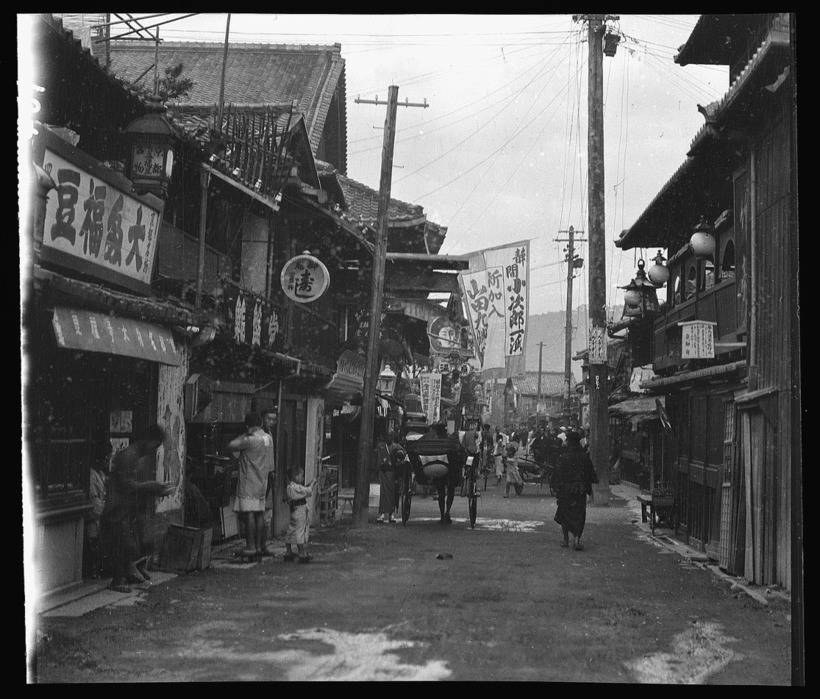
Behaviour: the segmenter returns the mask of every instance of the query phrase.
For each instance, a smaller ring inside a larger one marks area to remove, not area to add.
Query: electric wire
[[[440,160],[448,155],[472,138],[489,125],[503,112],[515,103],[514,100],[547,70],[549,64],[546,62],[541,71],[515,93],[506,100],[506,104],[497,112],[483,122],[481,126],[452,147],[435,158],[425,163],[409,173],[395,180],[396,184],[407,179]],[[547,81],[531,104],[534,104],[549,84]],[[557,66],[550,75],[550,80],[555,73]]]
[[[417,132],[396,140],[396,143],[401,143],[424,137],[472,118],[510,99],[512,95],[508,95],[477,110],[446,124],[442,124],[426,130],[421,133]],[[381,149],[381,144],[378,144],[350,152],[348,156],[357,155]],[[465,105],[449,112],[448,114],[452,114],[474,104],[483,100],[479,99]],[[403,128],[399,131],[405,131],[414,130],[419,128],[419,124],[414,124]],[[445,114],[422,123],[431,123],[435,120],[446,117]],[[379,137],[378,133],[366,138],[370,139]],[[501,88],[509,87],[509,82]]]
[[[475,104],[485,101],[490,96],[508,88],[512,82],[516,81],[521,78],[535,68],[541,65],[542,59],[540,55],[537,60],[520,74],[505,84],[478,99],[460,106],[444,114],[438,115],[429,120],[425,121],[425,125],[444,118]],[[348,145],[378,138],[380,134],[374,134],[365,137],[349,140]],[[397,133],[417,128],[418,125],[412,125],[397,129]],[[403,87],[410,83],[407,80],[395,81]],[[437,71],[433,73],[422,74],[426,76],[446,72],[444,71]],[[444,127],[436,127],[435,129],[431,129],[428,133],[438,129]],[[470,113],[470,117],[481,112]],[[365,91],[354,91],[358,94]],[[348,94],[355,92],[348,90]],[[473,66],[468,69],[473,70]],[[454,74],[450,71],[449,75]]]
[[[511,173],[500,187],[495,187],[493,195],[482,210],[478,214],[476,221],[481,219],[486,211],[492,204],[500,191],[503,191],[506,186],[529,155],[533,148],[538,142],[545,129],[549,125],[550,121],[548,119],[542,126],[536,137],[525,154],[519,161]],[[537,97],[533,102],[534,105],[537,100]]]
[[[416,199],[422,199],[446,187],[470,173],[494,155],[505,148],[518,136],[538,117],[542,115],[563,92],[562,88],[554,97],[532,120],[519,129],[514,132],[503,144],[479,161],[453,178],[426,193],[416,197]]]

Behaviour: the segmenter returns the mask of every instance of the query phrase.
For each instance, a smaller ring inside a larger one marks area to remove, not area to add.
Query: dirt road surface
[[[313,562],[305,566],[275,558],[251,565],[237,565],[228,550],[210,568],[156,585],[131,606],[103,607],[76,618],[40,618],[33,680],[40,682],[149,682],[311,680],[412,680],[622,682],[788,685],[790,633],[788,602],[775,598],[764,606],[696,565],[652,541],[625,499],[615,499],[610,507],[588,508],[584,552],[561,548],[553,498],[528,485],[522,497],[501,498],[504,489],[491,486],[479,501],[479,521],[474,531],[466,524],[467,500],[456,496],[452,526],[439,525],[436,501],[416,497],[408,525],[373,525],[357,530],[339,526],[313,532]]]

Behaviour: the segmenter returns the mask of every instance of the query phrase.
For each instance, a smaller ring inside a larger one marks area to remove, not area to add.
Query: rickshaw
[[[402,524],[406,526],[417,484],[436,486],[441,504],[445,496],[450,503],[457,485],[461,485],[461,495],[467,496],[470,526],[474,529],[477,515],[477,501],[479,496],[478,477],[481,458],[468,456],[456,437],[437,434],[429,431],[423,414],[407,413],[406,418],[403,443],[408,458],[400,475],[400,511]],[[445,511],[440,503],[443,521],[449,517],[449,508]]]

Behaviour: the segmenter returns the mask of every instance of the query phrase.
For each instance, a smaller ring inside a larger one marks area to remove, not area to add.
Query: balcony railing
[[[292,105],[228,104],[223,109],[220,121],[217,105],[178,105],[177,116],[187,129],[195,129],[212,152],[210,164],[260,194],[273,197],[280,192],[289,172],[288,154],[286,148],[286,137],[295,118]]]
[[[740,313],[737,295],[737,286],[734,278],[720,282],[711,288],[698,292],[694,297],[676,305],[655,319],[654,328],[653,364],[656,371],[684,363],[681,355],[681,330],[677,323],[686,321],[699,320],[717,322],[714,333],[715,341],[734,342],[745,332],[745,319],[739,317]]]

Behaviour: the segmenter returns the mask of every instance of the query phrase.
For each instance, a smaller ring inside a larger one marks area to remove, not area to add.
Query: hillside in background
[[[539,342],[543,342],[543,353],[542,370],[563,372],[565,364],[564,352],[565,314],[562,310],[543,314],[532,315],[528,316],[526,355],[526,371],[539,371]],[[573,355],[587,347],[588,325],[588,314],[586,305],[582,305],[573,310],[573,334],[571,346]],[[581,379],[580,362],[572,362],[572,370],[576,380]],[[620,319],[622,310],[621,305],[614,308],[614,318]]]

